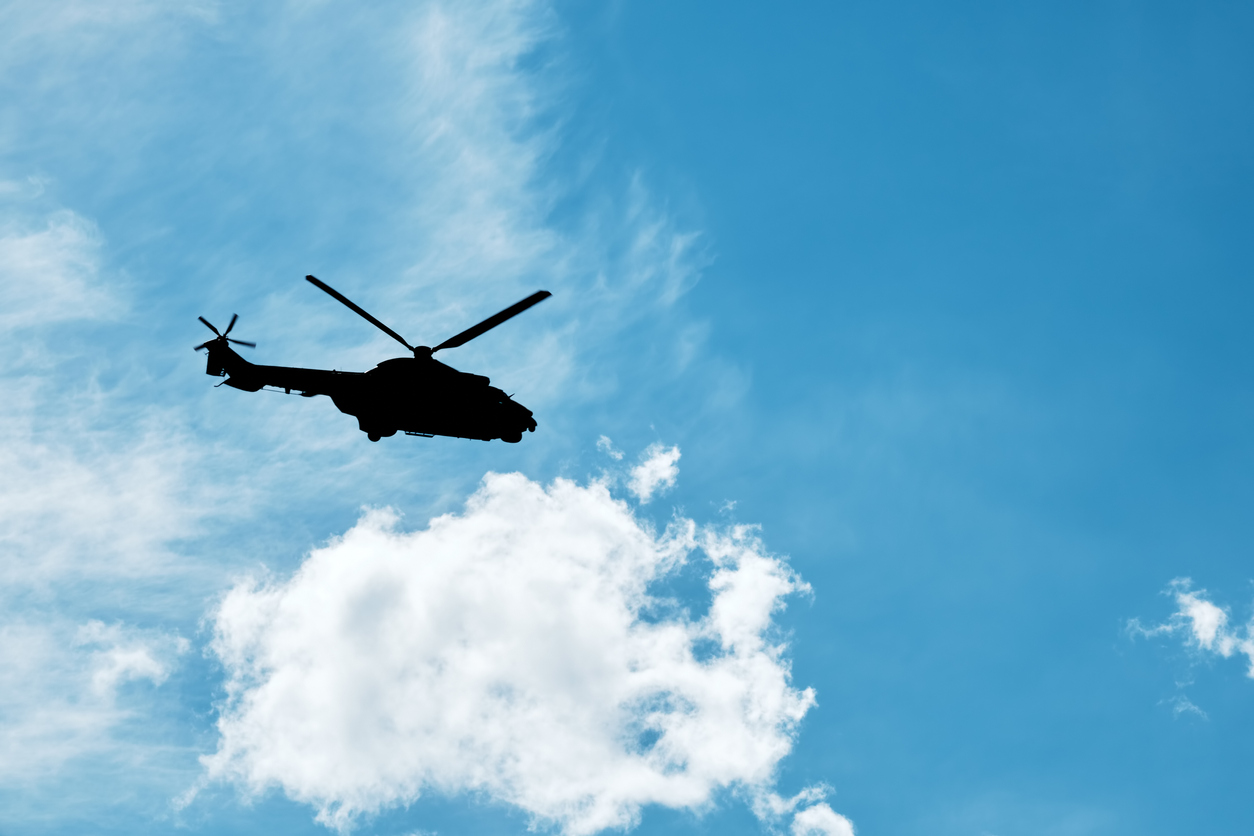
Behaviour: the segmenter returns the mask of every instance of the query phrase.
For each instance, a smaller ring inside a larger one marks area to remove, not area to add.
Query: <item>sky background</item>
[[[396,767],[365,789],[351,832],[379,834],[574,832],[591,820],[546,803],[585,776],[560,764],[625,764],[653,739],[606,738],[604,759],[558,751],[539,785],[466,775],[478,756],[395,764],[451,728],[435,695],[398,690],[394,719],[427,704],[427,743],[369,737],[377,716],[347,697],[289,749],[280,739],[283,713],[248,713],[273,671],[366,677],[382,695],[412,684],[384,651],[413,638],[478,652],[502,638],[482,619],[507,610],[522,656],[483,654],[488,672],[532,694],[554,740],[583,740],[558,703],[579,693],[596,730],[645,715],[599,695],[596,647],[547,648],[583,622],[508,588],[468,603],[445,633],[399,615],[398,644],[353,644],[343,590],[389,578],[417,597],[465,589],[418,570],[447,553],[452,566],[521,568],[520,589],[550,569],[585,567],[554,601],[627,613],[605,631],[712,697],[740,687],[807,707],[753,724],[700,703],[685,716],[717,732],[646,790],[613,772],[593,789],[639,834],[838,833],[846,816],[859,834],[1240,834],[1254,821],[1251,797],[1254,407],[1250,230],[1254,228],[1254,12],[1240,3],[534,3],[118,2],[0,4],[0,580],[0,833],[324,833],[357,774],[337,757]],[[517,445],[399,437],[373,444],[328,401],[214,388],[194,347],[231,318],[256,362],[360,370],[397,354],[395,343],[302,280],[316,274],[417,344],[433,344],[542,287],[554,298],[442,359],[490,378],[535,412],[540,428]],[[688,667],[666,668],[652,643],[668,629],[697,631]],[[719,622],[720,576],[767,596]],[[718,742],[741,732],[773,753],[741,762]],[[485,725],[524,726],[507,700],[481,704]],[[531,755],[548,736],[510,738],[499,763]],[[631,475],[650,459],[661,474],[649,492]]]

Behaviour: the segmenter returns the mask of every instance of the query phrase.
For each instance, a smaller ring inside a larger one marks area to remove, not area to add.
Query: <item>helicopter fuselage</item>
[[[224,384],[247,392],[269,387],[309,397],[327,395],[341,412],[357,417],[360,429],[373,441],[402,432],[415,435],[455,437],[484,440],[501,439],[512,444],[521,440],[523,432],[534,431],[537,425],[531,411],[491,384],[488,377],[461,372],[430,357],[404,357],[385,360],[368,372],[350,372],[252,364],[235,352],[223,337],[205,344],[209,351],[206,374],[226,378]]]

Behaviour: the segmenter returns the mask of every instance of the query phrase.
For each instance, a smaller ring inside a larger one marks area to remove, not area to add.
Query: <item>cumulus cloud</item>
[[[1247,676],[1254,679],[1254,620],[1242,626],[1231,627],[1229,610],[1210,601],[1205,590],[1194,590],[1190,578],[1179,578],[1172,581],[1168,589],[1178,607],[1166,622],[1147,628],[1135,619],[1130,622],[1129,629],[1134,635],[1154,636],[1167,634],[1182,635],[1186,645],[1200,652],[1229,658],[1236,654],[1245,655],[1249,664]],[[1190,703],[1183,711],[1197,709]]]
[[[578,835],[633,825],[645,805],[701,810],[723,789],[746,792],[766,809],[779,803],[772,790],[776,766],[791,748],[799,723],[816,699],[812,690],[795,688],[773,618],[790,594],[809,589],[782,560],[766,552],[749,527],[707,528],[680,517],[659,533],[600,483],[585,485],[559,479],[547,487],[516,474],[489,474],[461,513],[437,517],[424,530],[406,531],[392,510],[369,510],[350,531],[312,554],[292,578],[243,581],[227,594],[214,614],[213,648],[229,675],[217,752],[203,759],[210,778],[234,780],[255,793],[273,786],[317,808],[319,821],[347,830],[357,815],[412,801],[424,793],[479,793],[522,809],[538,823]],[[696,559],[708,574],[708,612],[696,616],[656,593],[654,586]],[[812,805],[795,818],[798,833],[848,833],[825,805]]]
[[[802,810],[793,819],[791,830],[793,836],[854,836],[854,828],[849,819],[835,812],[825,803],[819,803]]]
[[[677,463],[681,455],[678,447],[674,446],[668,448],[659,443],[654,443],[643,452],[641,463],[631,470],[628,485],[628,490],[643,503],[648,503],[655,495],[672,487],[675,483],[679,473]]]

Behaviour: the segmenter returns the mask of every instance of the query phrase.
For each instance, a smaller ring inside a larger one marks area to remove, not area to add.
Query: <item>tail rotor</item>
[[[228,336],[238,320],[238,314],[233,314],[231,320],[224,332],[219,332],[217,328],[201,315],[197,318],[216,335],[215,339],[207,341],[195,347],[195,351],[200,351],[221,340],[230,343],[252,348],[256,348],[256,343],[247,341],[237,340]]]

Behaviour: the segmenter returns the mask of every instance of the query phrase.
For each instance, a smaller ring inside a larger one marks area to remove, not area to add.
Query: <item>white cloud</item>
[[[675,484],[679,471],[676,464],[680,457],[679,447],[674,446],[667,448],[660,443],[654,443],[643,452],[641,463],[631,470],[627,489],[643,503],[649,503],[655,494],[669,489]]]
[[[168,678],[170,670],[170,657],[187,651],[189,643],[180,636],[157,643],[151,636],[138,635],[118,624],[107,625],[97,620],[93,620],[80,627],[74,642],[76,646],[92,648],[91,681],[92,692],[101,697],[112,696],[122,682],[147,679],[158,686]]]
[[[556,299],[521,323],[461,349],[450,361],[480,360],[533,404],[597,396],[620,382],[600,368],[607,346],[616,357],[625,345],[612,338],[647,320],[651,351],[662,345],[678,357],[667,364],[677,368],[691,361],[702,345],[689,324],[675,321],[673,306],[697,281],[708,260],[695,233],[684,230],[656,205],[639,174],[612,195],[578,195],[581,222],[560,228],[550,221],[557,200],[571,200],[574,184],[549,175],[548,164],[562,149],[560,127],[567,118],[560,104],[570,82],[551,70],[561,59],[539,54],[554,51],[559,28],[551,4],[532,0],[493,0],[470,4],[429,3],[421,7],[409,39],[411,80],[404,117],[412,122],[413,145],[404,155],[435,175],[414,184],[420,195],[405,235],[422,243],[399,296],[400,314],[430,341],[454,332],[539,287],[553,290]],[[521,70],[525,62],[542,69]]]
[[[854,836],[853,825],[847,818],[836,813],[823,800],[830,791],[829,787],[820,784],[807,787],[789,799],[774,793],[761,793],[753,799],[753,808],[759,818],[774,825],[789,815],[793,816],[791,830],[793,836]]]
[[[1177,694],[1173,698],[1164,701],[1171,705],[1173,715],[1177,717],[1186,714],[1191,714],[1205,720],[1209,719],[1208,714],[1183,694]]]
[[[1202,649],[1216,651],[1225,657],[1230,656],[1237,643],[1235,636],[1227,629],[1228,615],[1226,611],[1200,596],[1206,592],[1195,593],[1188,590],[1186,584],[1177,590],[1176,598],[1179,609],[1175,615],[1190,625],[1193,640]]]
[[[795,815],[791,828],[792,836],[854,836],[854,828],[849,819],[833,811],[827,803],[819,803],[806,808]]]
[[[86,798],[133,799],[146,792],[163,793],[181,755],[186,770],[195,760],[173,742],[164,713],[179,692],[157,688],[170,677],[187,643],[168,628],[144,629],[90,619],[103,611],[128,622],[152,623],[155,610],[177,619],[193,618],[202,606],[207,560],[174,560],[174,543],[193,534],[204,516],[214,512],[217,486],[196,483],[187,472],[200,458],[175,411],[135,402],[129,376],[141,377],[130,346],[111,333],[130,300],[114,272],[102,268],[107,243],[95,224],[72,210],[34,211],[42,183],[5,188],[10,201],[0,213],[0,342],[8,360],[0,375],[0,572],[0,787],[20,787],[20,801],[8,798],[0,817],[0,830],[36,811],[53,810],[60,815]],[[109,775],[125,776],[125,794],[110,782]]]
[[[415,496],[409,469],[378,468],[350,422],[324,402],[299,414],[264,412],[227,390],[199,417],[168,363],[169,333],[160,327],[115,328],[127,311],[177,310],[194,293],[182,353],[207,336],[190,316],[202,311],[220,326],[233,305],[204,310],[198,300],[239,287],[264,296],[257,261],[279,251],[349,260],[385,300],[378,314],[416,341],[445,337],[541,285],[555,290],[554,317],[531,313],[527,328],[506,328],[460,351],[488,353],[493,363],[467,365],[507,382],[526,404],[607,392],[623,347],[609,336],[645,321],[652,345],[679,334],[684,362],[701,346],[700,330],[674,326],[661,315],[697,278],[705,259],[695,235],[681,231],[635,178],[625,200],[607,188],[565,229],[550,221],[556,193],[572,184],[555,184],[545,167],[558,148],[562,113],[552,106],[568,82],[534,51],[554,44],[552,4],[511,0],[403,5],[362,14],[327,4],[263,7],[239,3],[71,2],[10,5],[0,13],[0,65],[32,79],[1,108],[0,149],[43,149],[22,157],[27,184],[0,182],[0,196],[28,204],[0,219],[0,340],[23,352],[0,376],[0,473],[1,604],[13,615],[7,648],[42,648],[4,673],[6,720],[4,740],[53,764],[89,751],[104,762],[127,716],[114,697],[171,675],[170,651],[122,640],[92,643],[93,628],[68,627],[105,611],[148,624],[146,616],[184,619],[224,577],[236,555],[263,540],[251,526],[224,535],[205,521],[233,510],[279,530],[296,508],[333,508],[333,496]],[[213,216],[289,217],[276,160],[301,156],[302,220],[319,246],[296,235],[266,244],[264,257],[234,241],[238,229],[201,224],[183,199],[192,192]],[[325,336],[279,294],[270,301],[300,349],[322,349]],[[269,352],[284,333],[241,308],[250,334]],[[100,226],[80,213],[52,208],[65,194],[92,194]],[[233,88],[221,61],[250,68],[246,89]],[[160,757],[134,753],[128,787]],[[78,162],[110,159],[108,189],[92,180],[101,170]],[[380,210],[335,212],[345,194]],[[465,495],[457,476],[426,496]],[[431,445],[414,456],[460,456],[452,445]],[[630,812],[635,801],[601,795],[608,809]],[[227,431],[213,419],[251,408]],[[347,167],[362,179],[349,188],[333,174]],[[345,246],[366,232],[379,247]],[[170,265],[209,265],[189,277]],[[330,314],[336,334],[351,314]],[[58,601],[56,608],[30,604],[31,596]],[[126,288],[120,260],[136,275]],[[334,306],[311,295],[310,309]],[[112,800],[113,786],[90,790]],[[655,368],[635,355],[631,368]],[[4,769],[23,770],[13,755]]]
[[[430,284],[433,277],[456,276],[464,280],[494,282],[535,266],[536,260],[551,257],[558,238],[542,221],[550,196],[533,180],[545,155],[551,151],[553,137],[535,129],[533,121],[551,106],[535,73],[519,72],[519,62],[552,37],[553,23],[548,5],[530,0],[492,0],[470,3],[426,3],[419,7],[405,46],[410,71],[405,118],[413,125],[409,153],[422,161],[424,170],[439,173],[427,181],[415,210],[426,235],[421,260],[410,273]]]
[[[140,427],[135,435],[124,429],[93,426],[94,422],[113,417],[86,404],[75,404],[83,411],[37,423],[30,415],[10,415],[0,408],[0,427],[7,439],[0,446],[0,468],[7,476],[0,484],[0,543],[20,560],[7,561],[0,569],[0,579],[10,586],[45,583],[51,578],[76,580],[186,574],[192,567],[175,557],[171,543],[194,532],[204,516],[221,507],[210,501],[218,487],[196,484],[188,475],[199,454],[186,442],[175,420],[171,426]]]
[[[482,793],[574,835],[633,825],[645,804],[701,810],[725,787],[771,798],[775,767],[791,748],[798,723],[815,701],[812,690],[792,687],[783,645],[771,637],[774,615],[789,594],[808,589],[781,560],[766,553],[749,528],[711,529],[681,518],[657,534],[599,482],[584,486],[560,479],[546,488],[518,474],[489,474],[462,513],[436,517],[424,531],[404,532],[392,511],[370,511],[342,537],[314,552],[291,579],[242,582],[227,595],[214,615],[214,649],[229,673],[228,700],[221,710],[219,749],[204,759],[210,777],[232,779],[257,793],[272,785],[318,808],[321,822],[347,829],[357,815],[412,801],[423,793]],[[709,614],[696,619],[650,594],[650,584],[667,577],[698,552],[709,562]],[[821,812],[803,812],[802,822],[828,822]]]
[[[1254,679],[1254,620],[1241,627],[1229,627],[1230,616],[1228,610],[1208,600],[1206,590],[1193,590],[1191,578],[1177,578],[1170,583],[1169,590],[1175,600],[1177,609],[1165,623],[1147,628],[1134,619],[1129,624],[1129,630],[1135,635],[1183,634],[1187,645],[1198,651],[1229,658],[1236,654],[1243,654],[1249,663],[1247,676]],[[1197,707],[1190,704],[1183,709],[1177,709],[1177,714]]]
[[[5,303],[0,308],[0,333],[78,319],[101,319],[117,313],[121,306],[98,275],[99,251],[103,240],[95,225],[72,211],[62,210],[48,216],[36,227],[21,223],[15,216],[0,224],[0,289]]]
[[[605,435],[601,435],[598,439],[596,446],[597,450],[609,456],[617,461],[621,461],[625,455],[614,447],[611,439]]]
[[[158,686],[168,678],[178,656],[187,650],[188,642],[177,635],[94,621],[75,627],[59,619],[21,620],[10,617],[0,624],[0,780],[7,782],[28,781],[51,776],[67,762],[80,757],[116,754],[123,744],[111,737],[119,726],[140,709],[119,698],[119,688],[123,683],[146,680]]]
[[[136,404],[125,376],[133,372],[131,351],[114,343],[108,352],[99,348],[115,337],[109,331],[130,300],[119,288],[117,277],[102,268],[105,240],[93,222],[67,209],[41,215],[30,210],[31,194],[0,211],[0,344],[9,358],[0,375],[0,513],[0,547],[8,558],[0,563],[0,604],[11,616],[28,606],[9,598],[34,589],[48,590],[50,584],[75,585],[111,579],[188,574],[188,562],[171,560],[171,544],[194,533],[202,519],[220,506],[221,489],[189,478],[189,470],[201,461],[200,451],[184,430],[186,420],[169,409]],[[100,589],[114,607],[120,591]],[[102,384],[98,375],[112,371],[112,382]],[[73,328],[57,327],[72,320]]]

